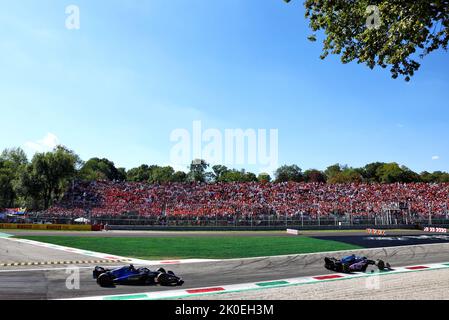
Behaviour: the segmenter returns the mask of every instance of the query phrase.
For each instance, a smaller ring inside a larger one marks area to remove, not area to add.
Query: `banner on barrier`
[[[385,230],[371,229],[366,229],[367,233],[371,235],[375,235],[386,236],[386,232]]]
[[[423,231],[425,232],[436,233],[446,233],[448,232],[446,228],[430,227],[425,227]]]
[[[287,229],[287,234],[295,235],[299,235],[299,230],[293,229]]]
[[[0,229],[13,229],[36,230],[48,230],[71,231],[91,231],[92,227],[91,225],[74,225],[52,224],[18,224],[0,223]]]
[[[26,208],[6,208],[3,213],[5,213],[9,215],[25,215],[27,210]]]

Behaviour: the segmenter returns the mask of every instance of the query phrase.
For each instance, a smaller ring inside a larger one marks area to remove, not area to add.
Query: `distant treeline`
[[[21,148],[5,149],[0,156],[0,208],[25,207],[35,210],[46,209],[62,196],[73,181],[78,180],[88,181],[101,180],[158,183],[159,184],[174,182],[182,183],[193,182],[213,183],[222,182],[245,182],[278,183],[292,181],[296,182],[343,183],[394,183],[398,182],[407,183],[417,182],[434,183],[444,183],[449,182],[449,172],[427,172],[417,173],[404,166],[400,166],[396,163],[385,163],[379,162],[371,163],[361,168],[353,168],[345,165],[335,164],[322,171],[315,169],[311,169],[304,171],[296,165],[285,165],[277,169],[273,178],[267,173],[256,174],[242,170],[230,169],[222,165],[211,166],[203,160],[197,160],[193,161],[187,173],[182,171],[176,171],[170,166],[145,165],[127,170],[123,168],[117,168],[113,162],[107,159],[93,158],[85,162],[74,152],[63,146],[59,146],[50,152],[36,153],[30,161]]]

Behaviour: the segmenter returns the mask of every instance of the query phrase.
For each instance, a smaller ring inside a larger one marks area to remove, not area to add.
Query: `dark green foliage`
[[[276,170],[275,175],[276,182],[286,182],[291,181],[296,182],[300,182],[304,180],[304,176],[303,176],[301,168],[300,168],[296,165],[284,165]]]
[[[324,35],[322,59],[324,59],[330,54],[340,55],[342,63],[356,62],[367,66],[372,69],[377,66],[384,68],[389,68],[393,79],[402,75],[407,82],[420,67],[419,59],[440,48],[447,50],[449,39],[449,0],[432,1],[426,0],[416,0],[412,1],[400,0],[355,0],[351,1],[343,0],[306,0],[304,4],[306,11],[305,17],[309,20],[310,27],[314,33],[309,39],[316,42],[317,32]],[[377,5],[379,20],[374,16],[375,12],[370,5]],[[374,28],[369,27],[374,19],[380,23]]]

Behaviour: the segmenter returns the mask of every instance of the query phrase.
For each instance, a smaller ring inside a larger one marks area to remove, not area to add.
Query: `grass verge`
[[[88,237],[42,236],[26,236],[21,238],[54,244],[115,255],[145,259],[157,260],[172,259],[215,259],[248,258],[252,257],[310,253],[357,249],[361,247],[340,242],[303,237],[213,237],[209,238],[199,237],[151,238],[118,238]]]

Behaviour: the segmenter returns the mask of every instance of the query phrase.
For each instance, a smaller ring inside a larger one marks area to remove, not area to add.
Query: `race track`
[[[92,258],[86,256],[42,247],[35,246],[0,238],[0,263],[21,263],[55,261],[67,261],[86,260]]]
[[[326,254],[311,254],[278,257],[226,260],[212,262],[163,266],[167,269],[171,270],[183,277],[186,282],[183,289],[226,285],[262,281],[269,281],[296,277],[320,275],[328,273],[323,267],[323,259]],[[92,278],[92,265],[80,265],[80,290],[69,290],[66,286],[67,273],[64,265],[58,266],[8,267],[0,269],[0,299],[63,299],[107,295],[129,294],[154,291],[173,290],[172,288],[154,287],[138,287],[122,286],[115,288],[100,288]],[[440,244],[395,247],[344,252],[337,255],[354,253],[376,259],[383,259],[390,262],[394,266],[403,266],[430,263],[449,262],[449,243],[438,243]],[[16,259],[40,261],[50,256],[54,259],[69,260],[76,260],[86,258],[55,250],[49,249],[44,250],[31,245],[18,245],[12,241],[0,238],[0,261],[7,259],[12,260]]]

